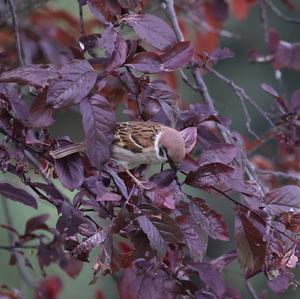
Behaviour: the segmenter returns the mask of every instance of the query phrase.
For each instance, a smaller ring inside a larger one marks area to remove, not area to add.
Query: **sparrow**
[[[156,164],[168,162],[173,169],[177,169],[184,158],[186,153],[185,146],[185,142],[180,132],[173,128],[154,122],[130,121],[126,122],[117,122],[115,129],[114,138],[111,150],[111,160],[123,169],[141,189],[146,189],[141,181],[136,178],[129,170],[141,164]],[[78,152],[84,152],[86,148],[86,142],[84,141],[77,144],[71,144],[51,151],[50,154],[54,159],[59,159],[71,154]]]

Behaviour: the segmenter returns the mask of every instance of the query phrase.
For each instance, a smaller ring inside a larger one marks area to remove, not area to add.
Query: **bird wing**
[[[113,144],[129,150],[135,153],[140,153],[154,144],[156,136],[162,130],[162,125],[156,123],[146,122],[121,122],[117,123],[115,131],[115,138]]]

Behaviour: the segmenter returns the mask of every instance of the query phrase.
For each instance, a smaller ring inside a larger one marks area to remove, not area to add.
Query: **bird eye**
[[[163,147],[159,147],[159,156],[163,158],[166,158],[166,149]]]

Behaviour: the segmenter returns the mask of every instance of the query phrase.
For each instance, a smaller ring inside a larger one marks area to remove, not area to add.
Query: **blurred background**
[[[268,53],[265,45],[258,7],[256,5],[251,7],[245,20],[239,21],[231,14],[225,23],[224,30],[234,33],[234,37],[229,38],[221,36],[220,41],[220,47],[227,47],[235,54],[235,58],[224,60],[216,65],[216,69],[245,89],[249,96],[265,110],[272,110],[273,100],[259,87],[263,83],[268,83],[280,92],[281,88],[275,77],[274,69],[268,64],[248,63],[248,54],[251,49],[256,49],[261,53]],[[78,299],[95,298],[96,291],[101,288],[107,299],[118,298],[116,286],[113,277],[105,277],[101,279],[94,285],[88,285],[92,278],[92,263],[86,263],[83,270],[75,280],[69,277],[57,266],[53,265],[46,269],[49,276],[56,275],[63,279],[64,286],[60,299],[74,298]],[[241,134],[252,140],[245,125],[245,116],[240,101],[228,85],[221,81],[211,74],[205,74],[204,78],[217,108],[221,115],[228,117],[232,121],[231,128]],[[214,258],[233,248],[234,206],[224,198],[216,197],[209,197],[205,194],[196,194],[206,200],[210,206],[223,215],[231,229],[231,242],[225,242],[209,240],[208,256]],[[14,225],[19,232],[23,232],[26,220],[33,216],[48,212],[51,216],[48,222],[50,226],[55,226],[57,219],[57,214],[55,208],[40,200],[38,211],[19,204],[9,201],[9,209],[12,216]],[[0,284],[5,284],[13,288],[21,289],[24,293],[26,298],[34,298],[34,291],[28,287],[21,278],[17,267],[9,265],[10,255],[4,250],[0,250]],[[57,136],[69,135],[75,141],[79,141],[84,138],[79,114],[74,111],[66,111],[56,115],[56,121],[52,128],[52,132]],[[288,24],[273,14],[268,10],[268,18],[270,26],[276,28],[282,39],[291,42],[297,42],[300,38],[300,25]],[[228,283],[228,287],[234,287],[240,290],[243,298],[251,298],[246,288],[242,273],[236,261],[224,272],[224,278]],[[282,70],[282,77],[288,99],[295,90],[300,88],[300,78],[297,72],[289,70]],[[52,9],[65,10],[78,18],[78,6],[77,1],[63,0],[49,1],[48,7]],[[258,135],[262,135],[268,128],[268,124],[251,106],[247,105],[252,121],[252,128]],[[184,83],[180,82],[178,92],[185,103],[192,103],[201,101],[198,94],[194,93]],[[259,295],[264,290],[268,292],[264,275],[260,274],[250,280]],[[274,1],[284,13],[294,17],[300,17],[300,1],[294,1],[296,8],[295,12],[291,12],[279,1]],[[34,250],[27,250],[26,254],[34,264],[33,276],[39,278],[41,273],[36,262]],[[6,230],[0,229],[0,245],[10,244]],[[280,298],[300,298],[300,290],[290,290]],[[157,1],[150,1],[154,4],[148,12],[154,14],[163,14]],[[263,148],[262,153],[266,155],[274,154],[271,143]],[[0,224],[6,223],[5,213],[0,207]],[[4,174],[1,179],[15,183],[14,177]],[[86,17],[90,17],[86,7],[84,13]],[[279,298],[273,294],[269,293],[269,298]],[[122,110],[117,118],[122,119]],[[38,180],[37,176],[32,180]]]

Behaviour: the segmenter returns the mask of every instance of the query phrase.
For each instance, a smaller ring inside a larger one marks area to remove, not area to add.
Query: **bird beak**
[[[180,164],[177,164],[176,162],[176,164],[170,161],[169,163],[172,170],[174,170],[176,173],[178,171]]]

